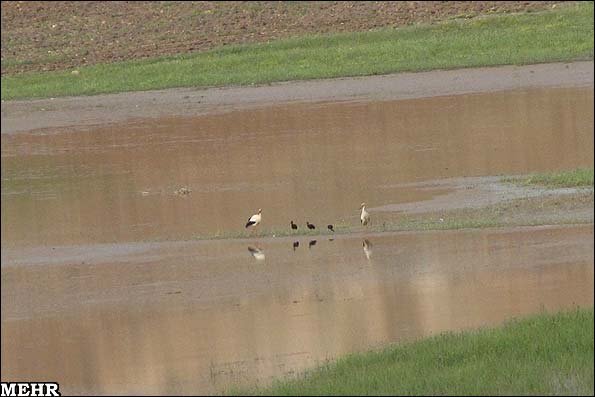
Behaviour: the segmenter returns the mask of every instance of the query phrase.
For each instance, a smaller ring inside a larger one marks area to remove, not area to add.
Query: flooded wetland
[[[166,394],[220,393],[238,386],[265,384],[278,377],[290,376],[351,352],[364,351],[445,331],[499,324],[508,319],[538,312],[593,305],[593,223],[436,231],[381,232],[360,225],[359,203],[366,202],[373,226],[447,194],[455,188],[423,189],[416,184],[434,180],[547,172],[593,165],[593,84],[582,87],[534,88],[396,100],[289,103],[186,117],[172,117],[79,127],[44,129],[2,135],[2,380],[57,379],[64,394],[113,393]],[[254,234],[243,226],[260,207],[263,220]],[[306,221],[317,226],[305,236]]]

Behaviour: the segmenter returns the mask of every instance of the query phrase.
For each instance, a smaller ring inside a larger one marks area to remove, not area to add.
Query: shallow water
[[[551,311],[582,305],[593,305],[593,225],[567,227],[531,227],[516,229],[374,234],[317,238],[317,244],[307,247],[312,237],[200,242],[154,243],[113,247],[65,247],[53,249],[52,262],[47,264],[48,253],[42,249],[22,250],[18,259],[3,252],[2,291],[2,379],[57,379],[66,393],[101,393],[184,394],[221,392],[232,386],[269,382],[273,377],[291,375],[337,356],[447,331],[496,324],[510,318],[544,310]],[[258,250],[265,258],[255,259],[247,247]],[[301,243],[294,251],[293,241]],[[112,252],[120,252],[115,261]]]
[[[515,229],[336,235],[196,241],[193,236],[243,232],[246,218],[262,207],[264,230],[289,229],[290,219],[304,227],[307,220],[324,229],[327,224],[358,225],[359,204],[366,200],[377,222],[384,215],[375,208],[428,199],[444,191],[412,188],[411,182],[451,177],[514,174],[588,166],[593,163],[593,88],[525,90],[396,101],[295,104],[214,115],[63,130],[49,130],[2,136],[2,380],[57,380],[64,394],[188,394],[220,392],[234,386],[268,382],[274,377],[291,375],[338,356],[441,332],[502,323],[506,319],[540,311],[593,305],[593,225],[533,227]],[[190,188],[190,194],[175,194],[180,187]]]
[[[53,130],[2,136],[2,247],[192,238],[198,236],[241,232],[248,217],[263,208],[263,229],[289,229],[290,219],[305,228],[306,220],[323,227],[327,224],[357,224],[359,204],[364,200],[372,211],[376,207],[428,199],[440,192],[398,187],[399,184],[447,177],[514,174],[588,166],[593,163],[593,87],[589,88],[537,89],[380,102],[296,104],[191,118],[179,118],[124,125],[120,124],[77,130]],[[187,196],[173,193],[182,186],[192,190]]]

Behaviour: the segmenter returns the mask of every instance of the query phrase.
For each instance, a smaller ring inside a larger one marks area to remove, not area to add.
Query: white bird
[[[259,224],[261,221],[261,214],[262,210],[260,209],[259,209],[257,214],[252,215],[249,219],[245,226],[245,228],[247,228],[251,226],[255,226]]]
[[[365,206],[367,204],[363,203],[362,202],[360,209],[361,207],[361,217],[360,215],[361,224],[364,225],[364,226],[368,224],[370,220],[370,214],[366,211]]]

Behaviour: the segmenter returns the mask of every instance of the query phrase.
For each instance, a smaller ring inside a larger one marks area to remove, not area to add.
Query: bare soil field
[[[441,2],[437,1],[331,2],[286,2],[258,1],[254,2],[168,1],[113,2],[87,1],[75,2],[3,1],[1,9],[2,33],[1,45],[2,55],[2,75],[66,69],[94,64],[173,55],[207,50],[224,45],[260,42],[309,34],[320,34],[392,28],[421,23],[434,23],[451,19],[471,18],[494,13],[533,12],[557,6],[563,2],[545,1],[461,1]]]

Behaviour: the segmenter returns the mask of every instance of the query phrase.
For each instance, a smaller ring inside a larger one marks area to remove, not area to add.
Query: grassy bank
[[[305,37],[262,44],[226,47],[202,53],[160,59],[99,65],[81,68],[74,75],[69,71],[45,73],[36,73],[2,77],[1,96],[3,100],[108,93],[178,87],[194,87],[259,84],[280,81],[380,74],[396,72],[509,64],[521,64],[593,58],[593,3],[582,3],[546,12],[486,17],[467,21],[453,21],[437,25],[417,26],[393,30]]]
[[[593,308],[554,314],[543,314],[507,323],[504,327],[452,334],[445,334],[408,344],[388,348],[382,351],[351,355],[336,362],[311,371],[296,380],[283,380],[275,382],[271,388],[242,391],[248,394],[282,395],[519,395],[531,394],[536,395],[592,395],[594,390],[594,343]]]
[[[524,177],[511,177],[505,178],[505,181],[515,183],[522,185],[535,185],[555,188],[558,187],[573,187],[594,186],[594,172],[593,168],[581,168],[581,169],[541,174],[535,174]]]

